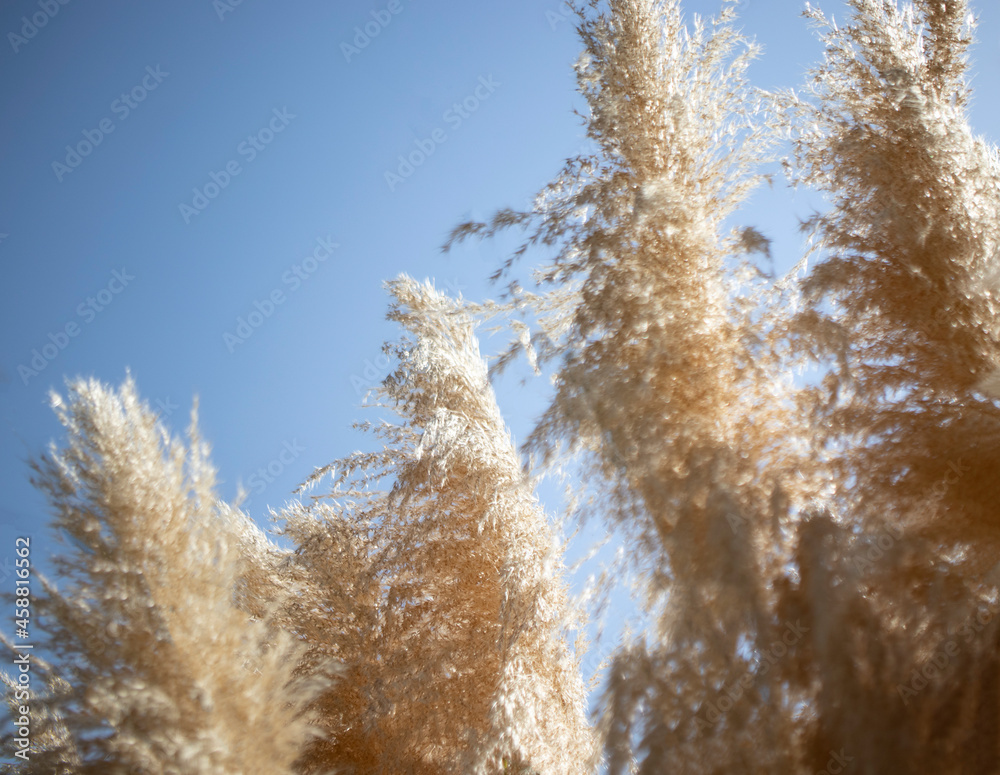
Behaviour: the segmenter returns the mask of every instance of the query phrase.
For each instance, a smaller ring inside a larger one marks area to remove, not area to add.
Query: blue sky
[[[365,443],[349,427],[361,417],[361,386],[375,383],[388,372],[379,347],[397,333],[384,320],[382,281],[405,272],[477,300],[492,294],[486,279],[505,257],[506,242],[468,245],[444,257],[439,249],[453,225],[504,206],[524,207],[568,157],[585,148],[571,66],[579,49],[570,17],[558,2],[452,3],[408,0],[278,3],[271,0],[184,0],[156,3],[8,0],[0,11],[0,101],[5,119],[0,128],[0,319],[0,487],[0,563],[12,556],[16,535],[32,535],[37,554],[49,551],[47,506],[29,484],[25,460],[61,434],[45,396],[67,376],[92,375],[117,385],[130,368],[143,395],[178,433],[185,428],[193,395],[199,395],[202,432],[211,443],[222,497],[232,498],[241,482],[251,497],[247,508],[259,521],[313,470]],[[766,48],[750,76],[761,88],[796,87],[821,51],[793,0],[743,0],[741,26]],[[978,133],[1000,137],[1000,6],[980,0],[973,123]],[[791,266],[802,251],[796,221],[809,215],[809,197],[791,194],[780,183],[755,197],[744,220],[774,239],[778,268]],[[516,437],[522,440],[545,401],[546,385],[504,380],[499,397]],[[716,13],[719,2],[687,2],[688,12]],[[408,170],[399,159],[422,147],[427,158]],[[842,18],[840,2],[820,2]]]

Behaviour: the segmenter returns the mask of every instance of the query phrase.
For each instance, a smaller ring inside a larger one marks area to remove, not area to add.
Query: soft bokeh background
[[[11,591],[15,536],[31,535],[37,561],[52,549],[46,504],[29,484],[26,460],[62,434],[46,398],[67,376],[92,375],[117,385],[130,369],[142,393],[176,431],[185,429],[193,395],[199,396],[202,433],[212,444],[222,498],[233,498],[242,484],[249,497],[246,507],[261,523],[312,470],[366,442],[352,431],[365,389],[389,373],[379,348],[397,333],[384,320],[382,281],[404,272],[477,300],[499,292],[486,281],[506,256],[510,241],[464,246],[446,257],[439,250],[453,225],[504,206],[525,207],[566,158],[586,149],[571,66],[578,53],[573,17],[555,0],[460,3],[437,1],[187,0],[135,4],[118,0],[8,0],[0,10],[0,106],[0,272],[3,294],[0,333],[0,587]],[[750,75],[762,89],[796,87],[822,52],[794,0],[741,0],[742,27],[766,49]],[[743,218],[773,239],[776,268],[787,271],[803,252],[797,225],[816,203],[778,184],[759,193]],[[978,132],[1000,138],[1000,3],[980,0],[973,122]],[[516,438],[523,439],[547,400],[544,379],[521,385],[522,370],[498,383],[499,397]],[[434,149],[420,164],[400,169],[400,159],[421,147]],[[715,14],[719,1],[689,0],[688,13]],[[338,243],[328,258],[313,260],[319,241]],[[551,508],[558,505],[558,489],[548,484],[539,491]],[[277,290],[283,294],[268,316],[255,314]],[[841,0],[818,3],[843,19]],[[224,186],[228,163],[240,170]],[[101,142],[81,157],[89,136]]]

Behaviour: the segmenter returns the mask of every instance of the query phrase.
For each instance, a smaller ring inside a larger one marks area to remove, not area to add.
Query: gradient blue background
[[[349,62],[342,47],[389,2],[244,1],[221,17],[213,1],[68,3],[16,51],[7,36],[40,10],[38,0],[13,0],[0,9],[0,275],[3,284],[0,311],[0,564],[13,558],[14,537],[31,534],[37,560],[55,547],[46,532],[48,506],[29,483],[26,459],[63,434],[47,404],[47,392],[67,376],[91,375],[118,385],[130,368],[144,397],[160,409],[176,432],[184,431],[193,395],[199,395],[202,433],[212,444],[221,497],[232,498],[241,482],[251,497],[247,509],[264,525],[268,505],[280,506],[310,471],[366,443],[349,426],[363,416],[359,384],[374,384],[386,374],[379,347],[397,333],[386,321],[382,281],[405,272],[478,300],[495,293],[486,280],[505,257],[511,241],[466,246],[445,257],[439,249],[453,225],[504,206],[527,207],[533,194],[558,172],[563,159],[586,148],[571,65],[579,52],[572,19],[557,2],[456,3],[398,0],[399,13]],[[761,88],[796,87],[822,52],[794,0],[746,0],[740,4],[743,28],[766,48],[750,75]],[[1000,137],[1000,6],[993,0],[980,0],[973,125],[980,133]],[[810,214],[810,198],[780,184],[756,195],[744,218],[773,239],[778,269],[788,269],[802,254],[797,222]],[[548,387],[543,379],[520,386],[522,371],[498,384],[499,397],[517,439],[523,439],[545,403]],[[277,287],[286,291],[286,301],[232,354],[222,337]],[[439,127],[448,137],[412,175],[390,192],[384,173]],[[232,159],[243,171],[188,224],[178,208]],[[80,334],[26,385],[18,370],[70,321],[80,325]],[[51,165],[107,118],[115,129],[60,182]],[[328,236],[340,246],[293,294],[281,278]],[[251,163],[237,151],[240,143],[266,126],[276,108],[296,116]],[[115,269],[135,278],[89,323],[77,308],[108,285]],[[114,110],[115,100],[141,83],[149,67],[169,73],[126,118]],[[449,107],[472,95],[481,77],[500,84],[458,128],[444,119]],[[269,465],[281,474],[263,489],[250,477]],[[715,13],[720,3],[697,0],[686,3],[688,12]],[[0,567],[0,588],[14,588],[6,566]],[[555,487],[545,486],[541,494],[552,506],[558,500]],[[820,4],[843,18],[843,6],[832,0]]]

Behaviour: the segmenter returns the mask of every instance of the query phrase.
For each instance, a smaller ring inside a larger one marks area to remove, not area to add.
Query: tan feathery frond
[[[53,394],[53,404],[70,437],[64,449],[54,449],[36,464],[38,486],[48,495],[56,515],[56,530],[70,542],[70,549],[54,559],[64,585],[58,590],[50,584],[40,605],[61,678],[73,688],[57,707],[79,750],[84,773],[100,761],[102,771],[149,775],[176,773],[289,773],[311,732],[303,712],[310,690],[292,681],[298,647],[235,606],[240,539],[231,514],[221,515],[213,490],[214,474],[193,420],[189,447],[169,438],[152,411],[140,402],[131,378],[117,392],[91,379],[71,383],[67,399]]]
[[[795,672],[797,682],[817,689],[809,714],[816,722],[806,739],[807,766],[820,767],[833,749],[855,758],[857,772],[993,772],[1000,762],[996,741],[997,631],[990,622],[997,589],[996,560],[1000,410],[989,388],[998,358],[997,276],[1000,269],[1000,165],[996,148],[974,135],[968,123],[967,51],[973,24],[966,0],[920,0],[912,4],[851,0],[853,18],[839,27],[811,8],[808,15],[821,27],[827,58],[814,72],[806,98],[788,95],[797,179],[824,192],[833,205],[810,222],[821,258],[803,282],[804,306],[787,338],[833,368],[804,404],[813,415],[814,448],[823,452],[836,486],[830,514],[818,515],[797,527],[800,584],[786,595],[784,604],[813,627]]]
[[[15,773],[15,766],[22,772],[50,773],[54,775],[81,775],[83,771],[80,752],[58,708],[59,704],[72,695],[72,687],[55,673],[52,667],[36,653],[26,648],[18,649],[1,634],[0,639],[15,663],[12,674],[2,673],[0,679],[5,687],[5,698],[11,722],[15,722],[14,732],[4,735],[3,746],[19,764],[8,766],[0,764],[0,773]],[[31,686],[32,678],[43,684],[43,691]]]
[[[297,555],[306,590],[301,603],[324,620],[340,617],[327,636],[319,635],[319,620],[309,630],[344,662],[347,677],[331,690],[328,707],[338,706],[330,727],[329,742],[316,745],[316,766],[353,766],[358,772],[473,773],[517,772],[521,766],[542,773],[582,773],[592,766],[595,749],[584,711],[584,689],[578,668],[562,636],[570,615],[553,534],[528,485],[491,390],[470,319],[458,304],[431,288],[404,277],[388,284],[394,300],[389,316],[408,332],[408,337],[391,348],[399,363],[380,391],[383,405],[394,410],[402,420],[378,428],[387,444],[383,452],[349,457],[334,466],[351,493],[350,504],[342,497],[286,513],[287,533],[299,543]],[[338,568],[340,592],[324,575],[324,568]],[[310,613],[298,611],[290,619],[308,622]],[[387,478],[393,483],[389,493],[378,488]],[[338,705],[332,698],[338,693],[351,695]],[[337,643],[354,626],[358,634]]]
[[[533,210],[517,220],[500,213],[491,225],[460,227],[455,236],[486,236],[513,223],[534,228],[527,244],[552,245],[557,256],[535,274],[541,293],[515,292],[509,310],[523,304],[539,322],[531,342],[541,362],[556,361],[555,397],[530,439],[528,447],[549,464],[560,459],[559,449],[580,453],[594,465],[601,509],[631,538],[657,622],[648,640],[620,653],[606,705],[605,734],[614,772],[626,772],[638,737],[642,771],[711,772],[725,762],[753,760],[761,772],[785,768],[784,749],[761,742],[783,729],[781,702],[764,700],[781,685],[772,674],[728,718],[739,730],[716,745],[702,728],[705,706],[723,687],[751,669],[745,643],[768,642],[773,625],[765,579],[780,565],[781,526],[790,511],[789,499],[801,485],[798,432],[790,388],[766,347],[766,327],[747,312],[758,289],[747,287],[744,256],[766,244],[752,228],[729,233],[727,221],[760,178],[756,171],[774,137],[743,74],[756,49],[737,33],[731,4],[709,25],[696,18],[690,29],[684,26],[679,2],[612,0],[604,14],[597,3],[580,11],[584,52],[577,66],[579,89],[588,101],[587,130],[598,151],[569,162],[559,177],[538,196]],[[622,696],[645,717],[627,722],[615,715]]]
[[[851,495],[894,524],[927,530],[949,543],[962,542],[974,555],[983,550],[980,572],[992,565],[1000,529],[995,510],[1000,410],[989,386],[1000,365],[1000,166],[996,147],[974,136],[968,121],[967,47],[971,40],[972,16],[965,0],[923,1],[913,5],[854,0],[854,18],[848,26],[834,27],[817,10],[809,13],[823,29],[827,62],[814,72],[809,101],[788,98],[796,117],[795,150],[801,181],[828,194],[834,206],[811,221],[823,256],[804,284],[808,305],[799,317],[796,332],[802,345],[840,364],[813,401],[828,443],[852,452],[833,459],[841,481],[851,481]],[[935,491],[949,464],[964,469],[961,484],[936,498]]]

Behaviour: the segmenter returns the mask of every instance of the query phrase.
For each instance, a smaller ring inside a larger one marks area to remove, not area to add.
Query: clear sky
[[[49,551],[47,507],[29,483],[25,460],[61,434],[45,396],[67,376],[92,375],[117,385],[130,368],[143,394],[179,433],[185,428],[193,394],[199,396],[202,433],[212,443],[222,497],[232,498],[241,482],[251,497],[247,508],[260,522],[313,470],[365,443],[349,427],[362,413],[361,389],[387,374],[380,344],[397,333],[383,320],[386,300],[380,282],[405,272],[478,300],[492,293],[486,279],[505,257],[505,243],[470,245],[445,257],[438,250],[453,225],[504,206],[522,207],[584,144],[571,65],[579,50],[571,17],[556,0],[486,2],[203,0],[134,3],[121,0],[7,0],[0,10],[0,273],[3,302],[0,306],[0,589],[13,589],[5,568],[17,535],[35,535],[35,553]],[[763,88],[796,87],[821,52],[795,0],[742,0],[742,27],[766,48],[750,77]],[[1000,138],[1000,8],[995,0],[980,0],[973,125],[979,133]],[[746,220],[774,239],[779,268],[791,266],[801,253],[796,221],[810,214],[807,197],[793,196],[779,184],[754,199]],[[507,379],[498,388],[515,436],[522,440],[545,400],[546,385]],[[720,2],[687,2],[688,12],[716,13]],[[421,164],[402,168],[399,158],[422,148]],[[817,3],[843,17],[840,0]]]

